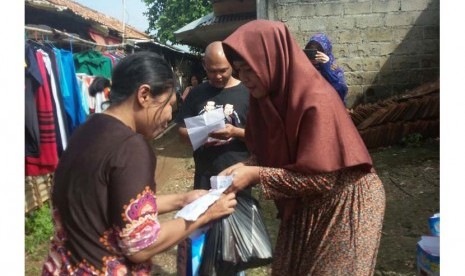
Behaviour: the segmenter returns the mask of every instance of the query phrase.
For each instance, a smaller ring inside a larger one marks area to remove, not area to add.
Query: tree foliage
[[[143,0],[148,8],[148,11],[144,14],[148,16],[149,24],[148,32],[154,31],[158,40],[163,43],[170,42],[174,44],[178,44],[174,36],[174,32],[189,23],[199,18],[204,16],[212,11],[212,6],[209,0]]]

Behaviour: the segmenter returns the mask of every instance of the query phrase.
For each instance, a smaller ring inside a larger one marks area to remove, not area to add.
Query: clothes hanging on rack
[[[80,87],[81,95],[83,99],[86,103],[85,104],[87,108],[86,112],[88,115],[92,113],[93,113],[94,107],[94,97],[91,97],[89,93],[89,87],[95,77],[94,76],[90,76],[86,74],[82,73],[78,73],[76,74],[77,78],[79,87]]]
[[[74,54],[74,60],[76,68],[76,73],[83,73],[94,76],[102,76],[111,79],[112,66],[112,62],[110,58],[105,56],[100,52],[93,50],[86,51]]]
[[[61,112],[62,108],[62,104],[59,99],[57,88],[57,83],[56,76],[52,68],[52,65],[50,57],[48,53],[41,49],[39,49],[43,57],[44,64],[46,68],[48,75],[50,78],[50,87],[51,89],[53,102],[52,103],[55,111],[54,114],[54,119],[57,124],[58,128],[55,129],[57,130],[55,133],[57,137],[59,142],[57,147],[59,155],[61,155],[62,151],[66,148],[67,144],[67,134],[68,132],[66,128],[64,114]]]
[[[105,100],[104,93],[99,93],[91,98],[87,89],[95,76],[101,76],[111,79],[111,72],[113,67],[123,56],[120,50],[127,44],[109,45],[102,45],[82,39],[74,35],[59,30],[45,29],[41,26],[26,26],[25,58],[25,176],[36,176],[49,174],[54,172],[59,158],[67,146],[69,137],[80,124],[84,123],[90,114],[104,111],[102,107]],[[104,54],[93,49],[97,45],[109,50]],[[53,36],[55,44],[69,49],[58,49],[49,39],[49,35]],[[85,77],[79,77],[77,73],[85,73]],[[73,49],[80,51],[84,50],[73,55]]]
[[[49,173],[53,173],[58,163],[58,158],[66,148],[70,136],[77,127],[84,122],[91,113],[98,113],[104,111],[102,107],[106,99],[104,93],[97,93],[94,98],[89,95],[89,86],[97,75],[111,79],[111,72],[114,65],[126,55],[118,51],[108,51],[104,54],[93,50],[88,50],[74,54],[68,50],[57,48],[50,42],[42,39],[41,43],[28,39],[25,44],[25,120],[26,176],[32,176],[43,175]]]
[[[112,60],[113,62],[114,60],[113,66],[115,66],[122,58],[126,57],[126,54],[124,54],[124,51],[117,49],[113,50],[109,50],[103,53],[103,55],[110,57]]]
[[[52,93],[54,99],[54,110],[56,110],[56,114],[55,118],[58,123],[59,121],[59,126],[60,127],[56,128],[57,132],[57,137],[58,155],[60,156],[66,147],[68,138],[70,135],[66,112],[64,108],[64,105],[61,88],[59,84],[59,75],[56,58],[54,50],[55,46],[50,43],[42,46],[41,49],[47,53],[51,63],[51,71],[48,75],[53,74],[55,82],[53,86],[55,89],[56,93]],[[52,88],[52,92],[55,90]]]
[[[43,81],[37,63],[33,46],[27,43],[25,47],[25,60],[26,64],[25,73],[25,140],[25,156],[38,157],[40,154],[39,146],[40,142],[40,137],[35,97],[35,93],[39,86],[43,85]]]
[[[41,51],[35,51],[38,68],[43,81],[42,85],[39,86],[36,92],[36,104],[40,137],[40,142],[39,147],[40,153],[38,157],[30,156],[26,156],[26,175],[40,175],[52,172],[54,171],[58,163],[58,159],[55,130],[55,126],[52,103],[50,88],[47,76],[46,70]]]
[[[109,58],[111,62],[113,68],[116,64],[116,60],[114,56],[107,52],[102,52],[102,55]]]
[[[89,112],[90,113],[95,113],[93,112],[95,109],[94,104],[94,100],[91,96],[89,92],[89,87],[90,85],[93,81],[95,77],[94,76],[90,76],[86,74],[82,73],[77,73],[78,81],[79,84],[81,88],[81,92],[83,96],[85,96],[86,99],[88,104]]]
[[[29,39],[25,44],[25,138],[26,160],[25,164],[27,176],[36,176],[54,172],[58,162],[58,158],[66,148],[69,136],[75,128],[86,120],[85,107],[88,111],[87,100],[82,100],[77,82],[72,53],[62,49],[55,48],[45,43],[38,43]]]
[[[26,147],[26,156],[33,156],[38,157],[40,153],[38,149],[40,141],[33,137],[39,137],[38,122],[35,96],[39,83],[42,85],[43,81],[38,70],[37,61],[35,51],[42,51],[43,61],[47,70],[47,75],[50,86],[52,92],[54,117],[54,121],[58,123],[58,127],[55,128],[58,155],[60,156],[66,146],[69,133],[66,118],[66,114],[63,107],[63,100],[61,94],[60,86],[57,85],[59,76],[54,51],[50,45],[42,44],[30,40],[25,43],[26,55],[26,73],[25,77],[26,87],[25,110],[26,118],[25,122],[26,128],[26,137],[25,141]]]
[[[75,68],[73,58],[73,54],[69,51],[63,49],[59,49],[55,48],[55,54],[57,58],[57,64],[59,69],[60,75],[60,83],[65,109],[67,114],[68,122],[69,129],[71,134],[80,124],[85,123],[86,117],[85,109],[82,105],[82,99],[77,80]]]

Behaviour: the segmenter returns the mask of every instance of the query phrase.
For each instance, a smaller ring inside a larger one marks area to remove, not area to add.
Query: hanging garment
[[[57,63],[59,68],[60,74],[60,84],[63,98],[64,102],[65,110],[67,114],[69,133],[71,134],[76,128],[86,120],[86,115],[83,109],[81,95],[78,84],[73,60],[72,53],[69,51],[64,50],[55,48],[55,53],[57,57]]]
[[[113,68],[116,64],[116,60],[114,56],[107,52],[103,52],[105,53],[102,53],[102,55],[107,57],[110,58],[112,65]]]
[[[33,46],[28,42],[25,46],[25,59],[26,63],[25,74],[25,156],[39,157],[40,152],[39,146],[40,142],[40,137],[35,96],[35,92],[43,83],[42,77],[39,70]]]
[[[89,97],[88,88],[81,77],[79,75],[83,73],[78,73],[76,74],[79,90],[81,97],[81,104],[87,117],[90,113],[90,102]]]
[[[57,137],[61,142],[62,150],[66,149],[67,144],[66,127],[64,123],[64,119],[61,112],[62,107],[58,98],[57,85],[54,72],[53,73],[51,61],[49,56],[44,50],[39,50],[42,54],[45,67],[50,78],[50,86],[53,98],[53,102],[55,107],[55,111],[57,122],[59,137]]]
[[[105,96],[103,91],[97,93],[94,98],[95,113],[102,113],[106,108],[103,107],[103,103],[106,101]]]
[[[91,85],[95,78],[94,76],[89,76],[84,74],[78,73],[78,76],[82,81],[83,94],[85,92],[88,100],[90,113],[100,113],[104,111],[103,104],[104,102],[108,101],[104,93],[105,90],[100,91],[95,94],[95,96],[90,95],[89,86]]]
[[[58,70],[56,58],[54,48],[53,50],[53,45],[49,45],[45,44],[41,49],[45,51],[48,55],[50,59],[51,63],[51,68],[55,79],[56,97],[57,101],[58,99],[59,107],[54,104],[54,111],[56,114],[55,118],[58,123],[58,116],[62,117],[63,128],[59,127],[56,128],[57,132],[57,146],[58,156],[62,156],[61,155],[66,147],[69,136],[69,130],[66,113],[63,100],[60,83],[60,75]],[[65,141],[63,144],[63,137]],[[55,98],[55,94],[53,93],[54,98]]]
[[[94,77],[93,76],[89,76],[83,73],[78,73],[76,74],[81,93],[82,98],[86,101],[87,108],[86,113],[88,115],[92,113],[93,113],[93,105],[92,98],[89,94],[89,86],[92,81]]]
[[[43,85],[39,86],[36,92],[36,106],[37,110],[40,136],[40,154],[38,157],[26,156],[26,166],[25,171],[27,176],[35,176],[50,173],[54,171],[58,163],[58,158],[55,131],[55,124],[53,114],[52,100],[49,83],[42,53],[40,51],[36,51],[37,64],[43,81]]]
[[[112,63],[110,58],[102,55],[100,52],[93,50],[86,51],[74,54],[74,61],[77,74],[78,73],[84,73],[88,75],[97,76],[102,76],[111,79]]]
[[[126,54],[123,53],[118,50],[114,51],[116,52],[112,52],[110,53],[115,59],[116,64],[122,59],[127,56],[126,55]]]

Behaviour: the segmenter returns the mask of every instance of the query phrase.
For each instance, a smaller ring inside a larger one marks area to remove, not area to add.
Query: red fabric
[[[277,167],[299,172],[315,174],[334,171],[344,168],[358,166],[368,171],[372,168],[372,161],[363,141],[348,114],[336,91],[315,69],[283,23],[264,20],[255,20],[241,26],[223,42],[225,52],[230,59],[232,53],[237,54],[244,59],[258,76],[265,88],[270,91],[270,95],[258,100],[251,96],[246,129],[246,142],[251,152],[255,154],[260,166]]]
[[[55,125],[53,113],[53,108],[50,87],[42,54],[38,51],[36,51],[37,62],[43,81],[43,85],[38,88],[36,92],[36,103],[39,123],[40,141],[39,150],[40,148],[40,153],[39,157],[26,157],[26,165],[25,172],[27,176],[32,176],[41,175],[54,172],[58,162],[57,145],[56,140]]]
[[[89,36],[94,40],[97,44],[106,45],[120,44],[122,42],[118,38],[112,37],[108,35],[105,36],[103,35],[98,31],[91,28],[89,28],[88,31]]]

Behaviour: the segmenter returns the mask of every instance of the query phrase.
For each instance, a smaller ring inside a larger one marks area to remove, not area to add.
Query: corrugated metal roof
[[[87,20],[91,20],[122,33],[123,29],[123,23],[117,19],[114,18],[94,10],[84,6],[78,3],[68,0],[25,0],[33,5],[46,7],[51,5],[58,11],[62,11],[68,9],[77,15]],[[150,39],[151,37],[147,34],[138,30],[131,26],[126,24],[125,27],[125,38]]]
[[[174,34],[177,41],[189,45],[203,48],[213,41],[222,40],[232,33],[235,29],[249,21],[256,19],[256,12],[248,12],[246,13],[241,13],[218,16],[216,16],[212,13],[207,14],[207,15],[192,22],[175,31]]]
[[[159,42],[157,42],[152,39],[129,39],[126,41],[135,45],[142,44],[153,44],[158,46],[159,47],[165,48],[169,50],[184,54],[191,54],[190,52],[179,49],[172,46],[163,44]]]
[[[254,10],[253,12],[243,13],[231,14],[219,16],[214,16],[209,19],[206,21],[200,24],[200,26],[206,26],[215,24],[226,23],[230,22],[248,20],[252,20],[256,19],[256,13]]]
[[[213,13],[210,13],[206,15],[191,22],[187,24],[181,28],[175,31],[174,32],[175,35],[179,33],[181,33],[192,30],[198,27],[198,26],[202,26],[205,22],[209,21],[214,17]]]

